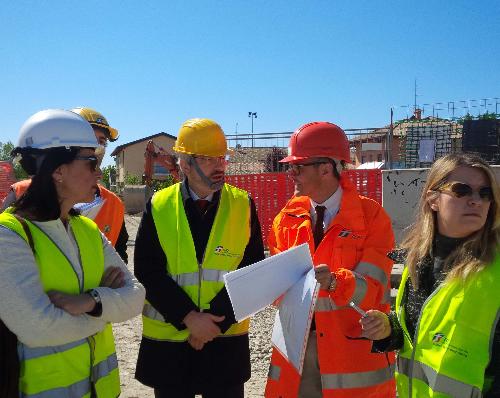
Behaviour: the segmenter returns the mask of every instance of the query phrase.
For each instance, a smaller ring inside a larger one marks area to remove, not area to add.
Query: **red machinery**
[[[175,183],[180,180],[179,173],[179,169],[176,161],[176,157],[165,150],[161,147],[157,145],[150,139],[147,144],[144,156],[145,156],[145,163],[144,174],[143,179],[145,184],[151,187],[154,174],[154,165],[157,164],[161,165],[166,168],[173,178]]]

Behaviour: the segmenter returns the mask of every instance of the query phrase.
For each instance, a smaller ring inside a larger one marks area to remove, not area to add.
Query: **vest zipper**
[[[413,346],[411,358],[411,363],[410,361],[411,366],[409,374],[409,397],[412,397],[412,380],[415,352],[416,354],[416,344],[418,336],[420,322],[426,305],[435,294],[440,290],[443,285],[441,283],[441,285],[437,287],[425,301],[420,312],[420,313],[415,329],[415,333],[412,342],[413,342]]]

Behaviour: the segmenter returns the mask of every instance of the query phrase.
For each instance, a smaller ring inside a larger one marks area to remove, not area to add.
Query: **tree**
[[[111,182],[116,181],[116,166],[112,165],[108,165],[102,169],[102,172],[103,176],[101,181],[105,186],[109,190],[111,186]]]
[[[12,142],[9,141],[5,143],[0,142],[0,161],[12,161],[11,151],[15,148]],[[27,174],[22,168],[20,164],[15,161],[13,165],[14,167],[14,171],[16,179],[20,180],[28,178]]]
[[[142,183],[142,182],[141,178],[135,175],[126,173],[124,181],[125,185],[141,185]]]

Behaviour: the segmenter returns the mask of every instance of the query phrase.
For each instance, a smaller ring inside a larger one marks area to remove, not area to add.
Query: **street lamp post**
[[[253,133],[254,135],[253,122],[254,118],[257,118],[257,112],[248,112],[248,117],[252,118],[251,119],[251,135],[252,133],[251,143],[252,149],[254,146],[254,138]]]

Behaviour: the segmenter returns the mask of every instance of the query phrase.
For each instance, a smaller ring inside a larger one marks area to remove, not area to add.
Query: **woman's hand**
[[[119,267],[115,266],[111,266],[105,270],[100,283],[99,287],[108,287],[112,289],[122,288],[125,284],[124,276],[124,272]]]
[[[366,316],[361,318],[359,322],[361,323],[362,329],[361,337],[367,338],[371,340],[380,340],[390,336],[391,332],[391,327],[390,322],[388,316],[384,313],[377,310],[368,310]]]
[[[51,291],[47,293],[50,300],[56,307],[61,309],[67,312],[72,315],[81,315],[92,311],[96,305],[96,301],[87,293],[75,295],[60,292],[56,291]]]

